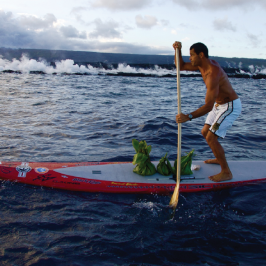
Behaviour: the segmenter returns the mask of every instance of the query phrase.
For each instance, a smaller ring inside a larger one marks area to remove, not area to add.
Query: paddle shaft
[[[178,123],[178,137],[177,156],[177,180],[178,186],[179,188],[180,181],[181,169],[180,165],[181,167],[181,123]],[[178,114],[181,114],[181,101],[180,82],[180,68],[179,51],[176,47],[176,53],[177,71],[177,96]]]
[[[178,136],[177,155],[177,171],[176,175],[177,179],[176,186],[169,205],[175,209],[177,205],[178,201],[179,191],[180,182],[181,168],[181,123],[178,123]],[[181,114],[181,101],[180,82],[180,68],[179,51],[177,47],[176,50],[176,59],[177,79],[177,96],[178,114]]]
[[[177,94],[178,114],[181,114],[181,99],[180,82],[180,68],[179,51],[176,47],[176,53],[177,71]],[[178,161],[177,165],[178,165],[177,171],[178,179],[176,180],[180,180],[178,182],[180,181],[181,169],[181,132],[181,123],[178,123],[178,145],[177,149]]]

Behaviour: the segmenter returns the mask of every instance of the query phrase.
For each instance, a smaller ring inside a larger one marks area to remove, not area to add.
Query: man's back
[[[219,91],[218,95],[216,99],[216,103],[221,104],[223,104],[234,100],[238,98],[238,96],[232,87],[230,83],[227,75],[217,62],[213,60],[209,59],[209,63],[207,65],[208,67],[205,66],[205,71],[202,67],[198,66],[198,68],[200,71],[207,88],[208,90],[208,83],[217,82],[219,87]]]

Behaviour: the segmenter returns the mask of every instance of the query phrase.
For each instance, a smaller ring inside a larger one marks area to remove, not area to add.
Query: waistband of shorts
[[[214,103],[220,106],[224,106],[230,103],[236,104],[241,103],[241,102],[240,98],[238,98],[234,100],[223,104],[217,104],[216,102]]]

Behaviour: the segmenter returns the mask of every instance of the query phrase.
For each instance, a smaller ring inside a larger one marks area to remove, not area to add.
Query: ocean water
[[[181,193],[175,214],[168,206],[171,196],[149,195],[132,195],[93,193],[83,193],[50,189],[6,182],[0,182],[0,265],[76,265],[213,265],[265,265],[266,257],[266,184],[235,188],[216,192],[190,193]],[[0,113],[1,117],[0,138],[1,161],[54,161],[58,162],[105,161],[131,161],[135,152],[131,142],[133,138],[146,141],[152,147],[151,160],[159,160],[167,152],[170,160],[176,159],[177,147],[177,126],[175,122],[175,116],[177,112],[177,99],[176,80],[170,77],[154,76],[137,76],[109,75],[97,69],[87,75],[76,75],[77,71],[67,69],[57,74],[30,74],[29,70],[20,66],[21,73],[10,73],[0,72]],[[266,124],[265,119],[266,101],[266,79],[246,79],[230,78],[231,83],[242,100],[243,110],[241,115],[228,133],[225,139],[221,141],[228,160],[266,160]],[[182,125],[182,153],[195,149],[196,160],[202,160],[213,157],[211,152],[200,133],[206,117],[202,117]],[[181,77],[182,112],[187,113],[193,111],[204,103],[205,85],[200,77]],[[138,69],[138,73],[145,74],[145,69]]]

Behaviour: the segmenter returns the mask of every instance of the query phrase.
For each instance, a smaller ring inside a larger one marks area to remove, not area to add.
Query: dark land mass
[[[156,65],[174,65],[174,53],[171,55],[151,55],[129,54],[107,53],[89,52],[77,51],[55,50],[33,49],[22,49],[0,48],[0,55],[2,55],[4,59],[12,60],[13,58],[20,59],[24,53],[26,55],[31,59],[39,60],[44,59],[48,62],[54,62],[62,60],[71,59],[77,64],[99,63],[112,64],[125,63],[130,65],[134,64],[139,65],[139,64]],[[266,66],[266,59],[258,59],[236,58],[228,58],[211,56],[210,58],[216,60],[221,66],[226,67],[239,67],[240,62],[244,69],[245,68],[251,65],[257,66],[261,67]],[[187,61],[189,60],[189,56],[183,56],[184,60]]]

